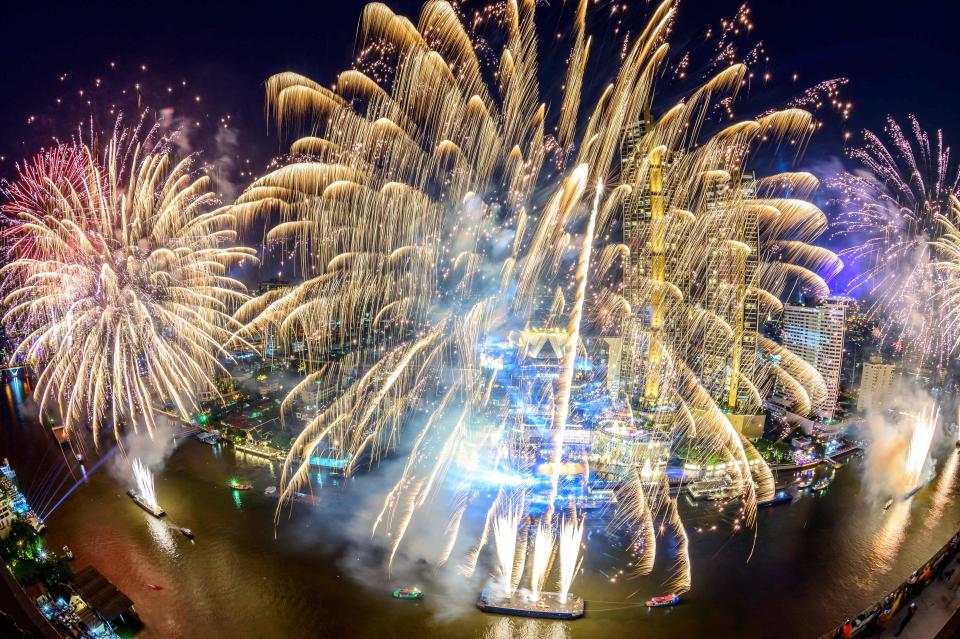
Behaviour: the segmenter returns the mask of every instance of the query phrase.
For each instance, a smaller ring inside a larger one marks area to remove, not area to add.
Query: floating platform
[[[535,601],[528,600],[528,591],[518,591],[509,596],[493,592],[491,589],[484,589],[481,593],[476,605],[481,611],[499,614],[537,618],[568,620],[578,619],[585,614],[585,604],[582,598],[572,593],[568,594],[566,603],[560,603],[559,593],[543,592],[539,600]]]
[[[164,510],[158,506],[155,507],[143,500],[143,499],[136,490],[131,489],[127,491],[127,495],[138,505],[156,518],[161,518],[166,514]]]

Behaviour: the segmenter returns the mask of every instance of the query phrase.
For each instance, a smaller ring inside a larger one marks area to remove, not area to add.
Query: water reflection
[[[960,461],[960,454],[951,450],[937,480],[935,491],[926,523],[928,528],[932,528],[936,526],[954,495],[955,482]]]
[[[868,563],[876,570],[876,574],[882,574],[888,572],[892,566],[891,557],[894,557],[904,540],[906,528],[910,519],[910,500],[897,499],[893,505],[886,511],[882,524],[873,537]]]
[[[171,528],[167,524],[156,518],[148,515],[144,515],[148,525],[148,531],[156,546],[160,548],[165,554],[173,558],[178,558],[179,555],[175,539]]]
[[[569,625],[561,621],[545,621],[530,619],[523,619],[501,616],[492,618],[483,635],[483,639],[569,639],[573,636],[569,633]]]

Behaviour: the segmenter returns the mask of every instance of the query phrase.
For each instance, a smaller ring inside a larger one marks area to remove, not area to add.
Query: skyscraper
[[[786,305],[784,309],[784,343],[792,351],[816,369],[824,379],[827,391],[825,399],[812,407],[815,414],[825,419],[832,419],[836,408],[842,362],[847,298],[831,297],[821,301],[818,305]]]

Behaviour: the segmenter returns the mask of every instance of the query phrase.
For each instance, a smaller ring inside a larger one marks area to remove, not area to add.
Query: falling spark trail
[[[569,412],[570,397],[576,358],[580,342],[580,330],[589,272],[589,267],[598,209],[603,189],[602,183],[598,180],[589,219],[585,233],[576,273],[576,294],[573,308],[567,328],[567,339],[564,347],[558,395],[555,399],[553,447],[550,490],[547,503],[547,520],[551,519],[554,512],[558,489],[561,464],[565,441],[565,434]],[[573,173],[580,181],[585,179],[587,168],[584,164]]]

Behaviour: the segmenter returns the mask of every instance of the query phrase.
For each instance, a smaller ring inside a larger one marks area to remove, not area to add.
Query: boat
[[[412,588],[403,588],[393,591],[393,597],[398,599],[409,600],[422,600],[424,595],[418,588],[414,587]]]
[[[809,487],[813,484],[813,478],[808,478],[799,480],[796,484],[796,488],[799,490],[803,490]]]
[[[153,590],[158,591],[163,590],[163,587],[159,585],[155,584],[148,584],[148,587]]]
[[[679,603],[680,599],[678,595],[674,594],[668,594],[670,595],[654,597],[647,601],[646,604],[649,607],[664,607],[673,606]]]
[[[136,504],[155,517],[160,518],[166,514],[164,510],[161,507],[152,505],[145,501],[136,490],[131,489],[126,493]]]
[[[814,491],[818,491],[826,489],[832,483],[832,479],[828,477],[824,477],[814,483],[812,487]]]
[[[794,497],[785,491],[778,491],[773,498],[756,503],[758,507],[769,507],[777,505],[792,503]]]
[[[190,529],[185,527],[180,527],[179,530],[184,536],[191,540],[195,539],[194,538],[194,535]]]
[[[268,486],[264,491],[264,495],[267,496],[271,497],[276,495],[277,493],[277,487],[275,486]]]
[[[295,492],[293,498],[294,501],[307,504],[313,506],[317,506],[321,505],[321,498],[317,495],[308,494],[300,492]]]
[[[71,441],[69,432],[62,426],[52,428],[52,432],[57,442],[61,447],[65,447],[70,445]]]
[[[69,547],[65,545],[62,550],[65,559],[69,560],[73,560],[74,559],[74,555],[72,551]]]
[[[219,433],[215,431],[211,432],[204,432],[196,436],[198,440],[209,445],[214,446],[218,444],[220,439]]]
[[[889,498],[885,503],[883,506],[884,511],[888,510],[893,503],[893,498]]]
[[[687,489],[691,497],[698,500],[723,501],[738,496],[742,490],[737,488],[737,485],[727,478],[718,479],[704,480],[688,484]]]
[[[247,491],[253,489],[253,485],[238,483],[231,481],[229,488],[236,491]]]
[[[559,593],[553,592],[541,592],[539,600],[531,601],[520,592],[513,592],[510,596],[486,587],[481,593],[476,605],[483,612],[536,618],[574,620],[583,616],[585,612],[585,604],[582,598],[572,593],[568,593],[565,601],[561,603]]]

